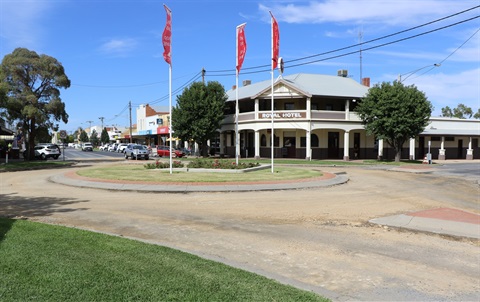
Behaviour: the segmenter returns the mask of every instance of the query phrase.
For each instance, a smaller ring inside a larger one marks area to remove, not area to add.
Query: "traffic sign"
[[[60,130],[59,133],[59,135],[61,139],[65,139],[67,138],[67,134],[66,130]]]

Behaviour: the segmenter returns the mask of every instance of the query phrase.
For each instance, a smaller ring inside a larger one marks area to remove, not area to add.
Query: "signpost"
[[[60,130],[59,133],[59,135],[62,141],[62,145],[63,153],[62,151],[63,157],[63,161],[65,161],[65,139],[67,138],[67,134],[66,130]]]

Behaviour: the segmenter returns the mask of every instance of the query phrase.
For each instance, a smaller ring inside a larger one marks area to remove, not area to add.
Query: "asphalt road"
[[[335,301],[480,301],[480,242],[476,240],[441,236],[372,225],[368,221],[374,218],[428,209],[445,207],[480,213],[479,185],[456,175],[446,167],[430,174],[416,174],[355,167],[329,167],[324,170],[334,173],[345,172],[351,180],[347,184],[335,187],[289,191],[260,192],[200,193],[179,194],[126,192],[70,187],[50,182],[51,176],[82,168],[77,167],[65,169],[0,173],[0,216],[25,217],[35,221],[58,224],[127,237],[172,247],[260,274],[325,296]],[[92,153],[82,152],[87,156]]]

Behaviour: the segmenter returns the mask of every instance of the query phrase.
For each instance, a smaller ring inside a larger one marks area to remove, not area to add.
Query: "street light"
[[[430,69],[421,74],[424,74],[436,67],[440,67],[442,65],[439,63],[435,63],[434,65],[430,64],[412,71],[402,74],[398,76],[398,80],[400,83],[404,81],[414,74],[422,70],[430,67]],[[403,75],[404,76],[407,75],[406,77],[402,79]]]

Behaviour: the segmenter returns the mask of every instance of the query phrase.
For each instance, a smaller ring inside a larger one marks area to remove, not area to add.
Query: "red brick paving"
[[[430,218],[462,222],[480,225],[480,215],[456,209],[448,208],[436,208],[438,209],[433,209],[416,212],[407,214],[409,216],[419,217]]]

